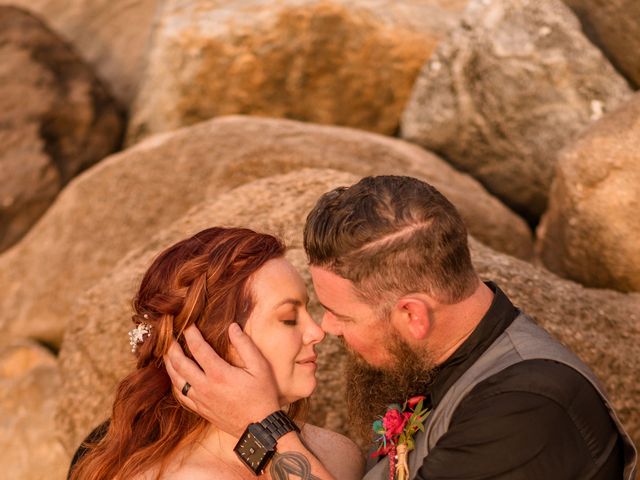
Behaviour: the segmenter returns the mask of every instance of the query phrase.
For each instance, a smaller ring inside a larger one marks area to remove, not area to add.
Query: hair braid
[[[232,322],[244,323],[254,307],[249,284],[252,275],[268,261],[284,255],[284,245],[275,237],[246,229],[217,227],[205,230],[168,248],[157,257],[145,274],[133,302],[133,320],[137,323],[144,321],[152,326],[151,333],[137,349],[138,368],[122,381],[117,390],[111,421],[106,435],[75,467],[71,475],[72,480],[85,480],[128,479],[155,466],[159,467],[158,479],[172,455],[181,444],[191,441],[204,432],[208,425],[204,419],[184,408],[172,394],[171,383],[161,357],[167,352],[175,337],[189,355],[182,333],[189,325],[196,324],[205,338],[222,357],[228,360],[229,344],[227,329]],[[300,405],[297,401],[289,411],[294,415],[300,412]]]

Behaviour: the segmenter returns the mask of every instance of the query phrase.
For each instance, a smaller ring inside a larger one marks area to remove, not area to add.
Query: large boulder
[[[450,32],[421,71],[402,119],[401,136],[444,156],[461,169],[470,173],[510,206],[535,222],[545,210],[557,152],[603,112],[611,110],[630,94],[629,86],[581,32],[580,24],[570,10],[558,0],[471,0],[459,27]]]
[[[127,142],[132,143],[147,135],[195,123],[215,116],[239,113],[290,118],[317,123],[349,126],[387,134],[394,132],[418,71],[446,30],[452,26],[463,6],[463,1],[422,0],[411,2],[356,0],[285,0],[277,2],[258,0],[215,2],[204,0],[167,0],[155,31],[146,71],[133,112]]]
[[[28,9],[46,20],[49,25],[67,39],[94,68],[98,74],[108,85],[122,106],[127,108],[132,103],[136,93],[146,60],[152,29],[160,0],[5,0],[5,2]]]
[[[42,347],[32,342],[19,340],[11,342],[3,340],[0,345],[0,425],[0,469],[3,478],[26,480],[64,479],[70,460],[57,436],[54,419],[55,409],[61,385],[59,371],[55,356]]]
[[[560,275],[590,286],[613,288],[624,291],[640,291],[640,92],[625,106],[605,116],[562,152],[550,196],[549,208],[538,229],[540,258],[548,268]]]
[[[473,179],[456,171],[437,157],[413,145],[383,136],[345,128],[311,125],[293,121],[244,117],[228,117],[214,119],[189,128],[153,137],[130,149],[112,156],[74,180],[63,192],[42,220],[21,243],[0,257],[0,289],[4,294],[0,299],[0,332],[32,337],[57,345],[60,341],[68,313],[76,299],[129,251],[145,243],[148,236],[172,223],[193,205],[250,180],[307,167],[324,167],[349,171],[361,176],[384,173],[412,175],[432,183],[444,192],[458,207],[474,235],[497,248],[525,256],[531,251],[530,233],[523,221],[490,195]]]
[[[640,86],[640,38],[640,3],[636,0],[563,0],[575,13],[581,21],[586,35],[604,51],[607,56],[620,71],[637,86]]]
[[[76,55],[72,49],[35,17],[17,8],[0,5],[0,251],[5,250],[21,238],[50,205],[62,186],[80,171],[95,163],[116,149],[120,142],[123,129],[123,119],[111,97],[84,62]]]
[[[321,193],[336,186],[354,183],[357,177],[341,172],[322,170],[302,170],[249,183],[196,206],[181,219],[148,240],[146,244],[128,254],[84,296],[72,313],[60,355],[63,386],[56,417],[58,429],[70,454],[91,428],[108,416],[116,384],[133,366],[126,333],[131,327],[130,301],[139,280],[155,255],[173,242],[212,225],[245,225],[258,230],[273,232],[283,237],[290,247],[288,257],[300,270],[311,290],[302,247],[302,230],[306,214]],[[635,376],[640,366],[640,296],[602,290],[590,290],[512,257],[498,253],[471,239],[474,263],[483,277],[496,280],[514,300],[591,365],[610,391],[614,404],[636,441],[640,439],[640,409],[636,401],[640,392]],[[347,432],[346,408],[344,401],[344,352],[336,338],[328,337],[319,348],[319,386],[312,399],[311,422],[342,432]],[[311,312],[319,314],[317,299],[312,294],[310,304]],[[255,205],[260,205],[261,215],[256,215]],[[76,405],[83,405],[82,409],[72,408]]]

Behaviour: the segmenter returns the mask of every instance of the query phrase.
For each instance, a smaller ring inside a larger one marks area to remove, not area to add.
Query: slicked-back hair
[[[471,263],[466,227],[455,207],[434,187],[415,178],[402,176],[378,176],[364,178],[350,187],[339,187],[323,195],[307,217],[304,233],[304,245],[310,265],[324,268],[352,282],[359,296],[368,303],[386,309],[384,304],[408,293],[425,292],[443,303],[450,304],[458,302],[469,296],[477,288],[478,278]]]

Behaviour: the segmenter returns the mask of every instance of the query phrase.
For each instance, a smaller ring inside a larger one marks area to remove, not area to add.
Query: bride
[[[179,400],[181,395],[188,395],[189,384],[179,391],[173,389],[162,358],[176,337],[184,352],[188,351],[182,334],[188,326],[195,324],[206,339],[224,359],[241,367],[241,360],[229,342],[227,331],[232,322],[237,322],[252,339],[269,362],[278,387],[281,407],[300,429],[301,438],[336,479],[361,479],[363,472],[363,460],[358,446],[342,435],[304,423],[307,400],[317,386],[315,346],[324,338],[324,333],[307,311],[308,298],[304,282],[294,268],[284,257],[285,246],[275,237],[239,228],[210,228],[177,243],[160,254],[145,273],[134,301],[133,321],[138,325],[130,334],[130,342],[137,358],[137,367],[118,387],[110,420],[97,429],[76,453],[69,472],[71,480],[155,480],[244,479],[255,478],[255,474],[242,458],[238,439],[216,429],[204,419],[183,406]],[[267,464],[262,478],[271,478]]]

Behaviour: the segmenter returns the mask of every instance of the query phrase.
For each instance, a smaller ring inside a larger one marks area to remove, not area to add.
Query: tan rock
[[[636,86],[640,86],[640,57],[638,53],[640,49],[640,3],[636,0],[563,0],[575,13],[581,21],[586,35],[597,45],[601,48],[616,67],[629,79],[634,82]]]
[[[535,221],[544,212],[553,175],[557,152],[602,113],[613,109],[631,93],[628,85],[603,56],[582,34],[579,23],[569,9],[558,0],[471,0],[460,25],[441,41],[435,53],[420,73],[402,120],[402,136],[446,157],[455,165],[471,174],[508,205]]]
[[[60,387],[60,376],[55,357],[49,352],[35,343],[24,341],[16,341],[10,343],[4,342],[0,348],[0,435],[0,469],[3,478],[26,480],[64,479],[68,466],[68,458],[57,436],[54,421],[55,408]]]
[[[321,193],[336,186],[351,184],[358,178],[341,172],[322,170],[302,170],[249,183],[193,208],[181,219],[151,239],[147,244],[131,252],[106,276],[92,288],[72,315],[60,355],[63,385],[56,425],[63,437],[69,456],[88,431],[108,416],[115,385],[133,366],[126,333],[131,327],[129,301],[141,276],[156,253],[179,239],[212,225],[246,225],[261,231],[270,231],[283,237],[291,247],[288,256],[311,286],[302,249],[302,230],[306,214]],[[497,281],[515,301],[573,349],[596,370],[610,391],[615,405],[636,440],[640,439],[640,409],[636,403],[640,390],[634,378],[640,364],[640,295],[627,295],[610,291],[586,289],[569,281],[562,280],[547,271],[491,250],[472,239],[474,262],[483,276]],[[330,336],[320,347],[319,386],[312,400],[312,422],[339,431],[346,432],[343,365],[344,353],[339,343]],[[320,309],[313,294],[310,308],[317,315]],[[255,215],[255,204],[261,205],[262,215]],[[80,410],[71,408],[79,403],[86,407]]]
[[[549,208],[538,230],[540,256],[547,267],[558,274],[589,286],[614,288],[623,291],[640,291],[640,183],[640,94],[636,94],[629,102],[616,111],[607,115],[587,130],[560,154],[557,171],[550,197]]]
[[[123,126],[123,120],[113,100],[81,59],[58,37],[36,18],[17,8],[0,5],[0,241],[0,252],[19,240],[46,210],[62,186],[78,173],[113,151],[120,142]]]
[[[64,190],[42,220],[21,243],[0,258],[0,291],[7,293],[0,298],[0,330],[59,344],[69,311],[78,298],[119,261],[128,251],[145,243],[150,236],[172,223],[195,204],[253,179],[307,167],[324,167],[350,171],[360,176],[375,174],[406,174],[427,180],[442,190],[458,206],[472,233],[491,245],[526,256],[532,247],[525,223],[493,198],[473,179],[456,171],[435,156],[413,145],[383,136],[344,128],[311,125],[293,121],[244,117],[217,118],[180,131],[154,137],[128,150],[112,156],[78,178]]]
[[[399,117],[420,67],[429,56],[438,40],[453,23],[465,3],[461,1],[424,0],[409,2],[386,0],[287,0],[276,2],[257,0],[222,2],[211,0],[168,0],[155,31],[147,69],[136,101],[128,134],[128,144],[152,133],[171,130],[216,116],[236,113],[289,118],[317,123],[343,125],[389,134],[396,130]]]
[[[11,4],[25,8],[39,15],[54,29],[72,43],[74,47],[95,69],[100,78],[106,82],[121,105],[128,108],[134,99],[142,75],[154,20],[160,0],[10,0]]]

